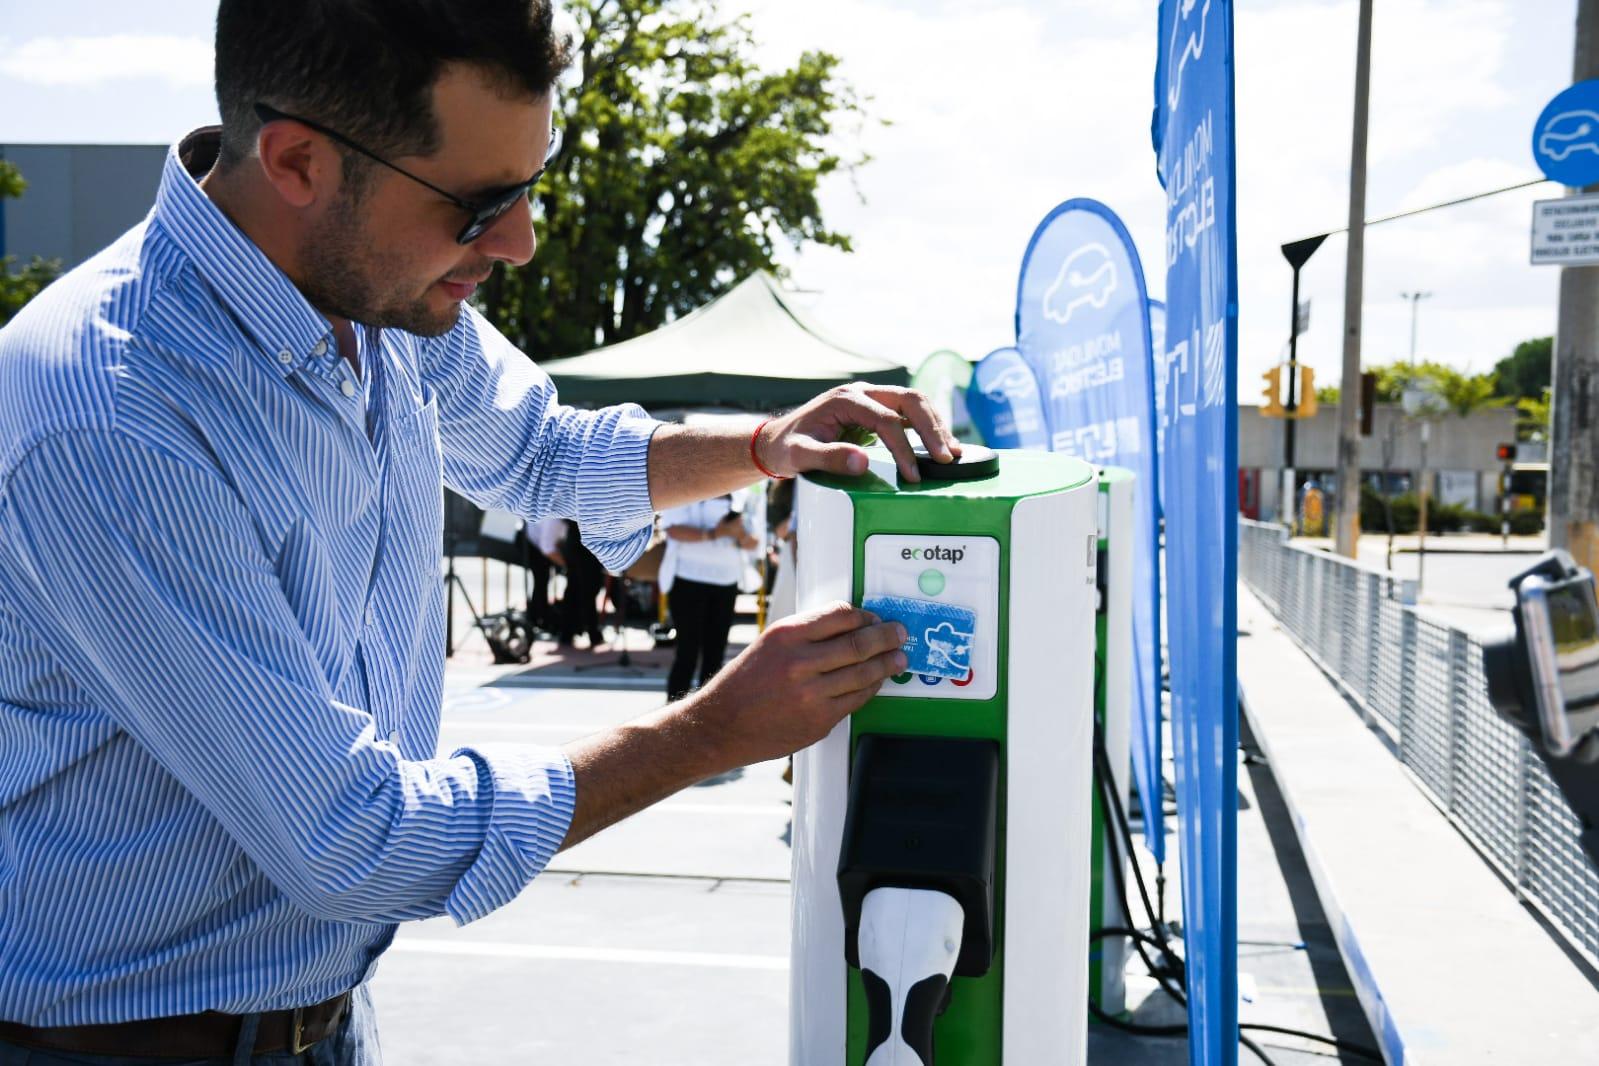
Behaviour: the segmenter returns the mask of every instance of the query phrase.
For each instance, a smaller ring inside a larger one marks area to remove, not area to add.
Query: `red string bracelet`
[[[792,476],[781,475],[767,468],[762,462],[757,453],[757,443],[760,433],[772,419],[766,419],[759,424],[751,435],[749,446],[750,456],[754,465],[760,473],[769,478],[780,480],[789,480]]]

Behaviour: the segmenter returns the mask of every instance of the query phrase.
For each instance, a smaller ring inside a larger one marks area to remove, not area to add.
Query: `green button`
[[[921,573],[918,580],[920,591],[927,596],[938,596],[945,590],[945,578],[941,571],[934,569],[928,569]]]
[[[911,679],[912,675],[909,671],[892,676],[892,682],[902,685],[908,683]]]

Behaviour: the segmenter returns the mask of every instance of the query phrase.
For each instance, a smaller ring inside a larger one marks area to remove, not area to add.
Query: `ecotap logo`
[[[958,565],[965,553],[965,549],[933,544],[925,547],[907,547],[902,549],[901,556],[903,560],[940,561]]]

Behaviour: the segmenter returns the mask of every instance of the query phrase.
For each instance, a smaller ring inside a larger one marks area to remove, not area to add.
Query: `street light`
[[[1400,297],[1411,302],[1411,309],[1410,354],[1409,361],[1413,369],[1415,360],[1417,343],[1417,314],[1419,302],[1423,299],[1431,297],[1433,293],[1425,291],[1401,292]]]
[[[1284,433],[1283,503],[1279,510],[1287,519],[1287,523],[1291,529],[1295,527],[1295,489],[1294,480],[1295,446],[1298,400],[1296,391],[1298,387],[1297,338],[1301,330],[1301,322],[1299,298],[1301,269],[1324,242],[1328,233],[1315,236],[1281,245],[1281,252],[1292,268],[1291,312],[1289,346],[1288,387]]]

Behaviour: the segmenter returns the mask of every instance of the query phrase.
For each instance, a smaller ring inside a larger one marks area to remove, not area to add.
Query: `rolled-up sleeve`
[[[583,412],[560,404],[552,380],[476,311],[468,308],[450,334],[424,343],[420,362],[422,377],[437,397],[445,483],[481,506],[501,508],[533,521],[552,515],[577,521],[585,544],[609,570],[618,571],[633,563],[647,546],[653,520],[648,481],[649,443],[660,423],[632,403]]]
[[[279,584],[271,556],[251,515],[219,473],[196,457],[182,456],[106,429],[61,431],[32,447],[0,489],[0,593],[24,612],[75,684],[210,813],[281,893],[312,916],[337,921],[390,922],[445,914],[467,922],[508,901],[540,871],[562,844],[576,798],[572,767],[559,749],[496,747],[458,752],[450,758],[409,760],[377,734],[369,711],[336,698]]]

